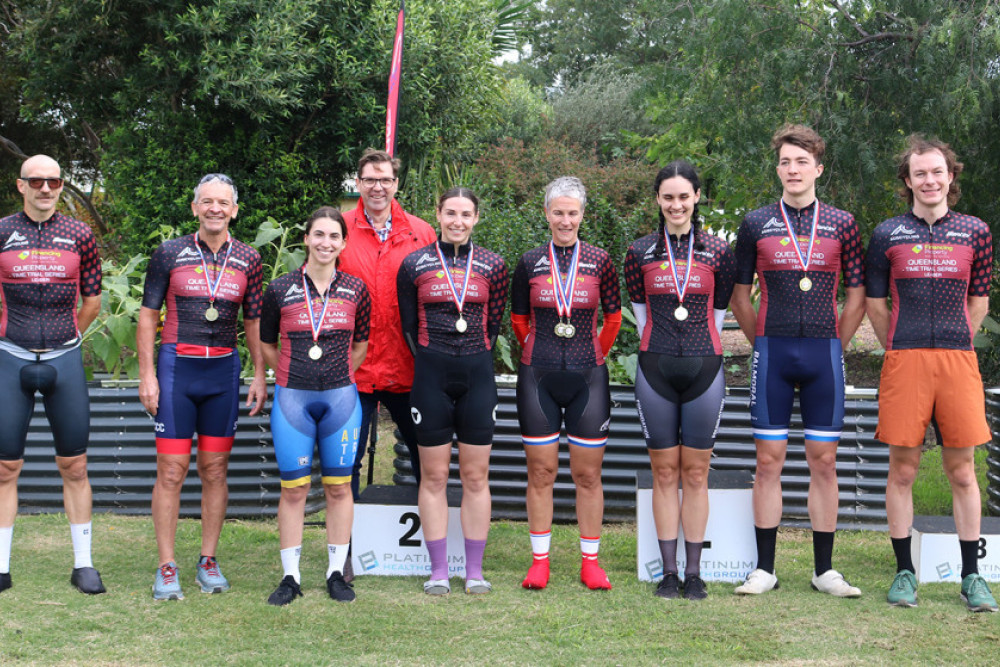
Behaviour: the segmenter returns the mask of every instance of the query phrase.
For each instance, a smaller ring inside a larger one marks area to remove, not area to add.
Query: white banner
[[[352,539],[352,556],[355,575],[419,576],[428,578],[431,570],[429,557],[425,544],[417,507],[413,505],[379,505],[359,503],[355,505],[355,514]],[[449,507],[448,549],[449,577],[465,577],[464,540],[460,520],[460,507]]]

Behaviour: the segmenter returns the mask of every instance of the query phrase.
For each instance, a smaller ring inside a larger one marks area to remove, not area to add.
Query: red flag
[[[394,155],[396,142],[396,132],[398,108],[398,99],[401,69],[405,15],[405,2],[401,0],[392,54],[390,77],[389,78],[386,123],[386,150],[390,155]]]

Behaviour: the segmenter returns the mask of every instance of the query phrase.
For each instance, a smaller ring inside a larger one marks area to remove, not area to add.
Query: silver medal
[[[565,324],[561,321],[555,325],[554,330],[556,336],[561,337],[565,337]]]
[[[566,323],[563,328],[564,334],[563,334],[565,338],[573,338],[575,335],[575,326],[570,323]]]
[[[464,318],[460,317],[455,324],[455,329],[460,333],[465,333],[468,327],[467,321]]]
[[[675,309],[674,314],[675,319],[679,321],[685,321],[689,316],[689,311],[682,304]]]
[[[319,360],[322,356],[323,352],[321,347],[317,344],[315,344],[309,349],[308,356],[313,360]]]

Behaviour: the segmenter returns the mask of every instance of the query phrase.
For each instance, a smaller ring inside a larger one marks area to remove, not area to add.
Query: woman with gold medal
[[[354,506],[350,483],[361,421],[361,408],[353,375],[366,356],[369,328],[370,298],[362,280],[337,270],[337,259],[347,243],[347,227],[338,209],[323,206],[308,218],[304,238],[308,258],[301,268],[271,281],[264,293],[261,326],[262,347],[267,364],[276,371],[276,384],[271,417],[272,436],[281,479],[278,524],[284,577],[268,600],[270,605],[285,605],[302,595],[299,569],[305,506],[311,482],[313,453],[318,444],[326,502],[326,526],[328,546],[327,592],[331,598],[342,603],[355,600],[354,588],[343,577],[352,528]]]

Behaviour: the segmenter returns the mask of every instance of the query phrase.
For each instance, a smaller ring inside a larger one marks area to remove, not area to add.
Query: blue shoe
[[[977,572],[966,576],[962,581],[961,594],[962,600],[966,602],[968,609],[975,612],[998,612],[998,605],[992,594],[986,581]]]
[[[213,556],[202,556],[199,561],[197,568],[196,580],[200,587],[202,593],[220,593],[230,589],[229,581],[222,574],[219,568],[216,558]]]
[[[175,563],[171,561],[158,568],[155,575],[153,587],[153,596],[154,600],[183,600],[184,596],[179,581],[177,567]]]

